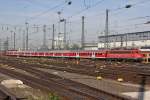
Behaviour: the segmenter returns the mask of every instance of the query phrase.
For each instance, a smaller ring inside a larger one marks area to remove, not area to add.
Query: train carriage
[[[101,50],[85,51],[87,50],[83,51],[85,50],[77,51],[71,51],[67,50],[65,51],[54,51],[42,52],[36,51],[38,52],[34,51],[6,51],[6,55],[9,56],[17,56],[32,57],[65,57],[70,58],[68,57],[73,58],[83,58],[94,59],[92,58],[99,59],[139,59],[143,58],[143,54],[139,51],[141,50]]]

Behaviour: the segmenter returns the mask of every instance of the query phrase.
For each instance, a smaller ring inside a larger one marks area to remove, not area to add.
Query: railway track
[[[135,67],[136,66],[132,66],[128,65],[130,66],[128,67],[124,65],[118,65],[121,67],[114,67],[113,65],[109,64],[105,64],[105,67],[103,68],[96,68],[92,66],[75,65],[69,64],[71,65],[63,64],[65,65],[61,64],[55,64],[47,62],[39,62],[41,61],[37,62],[41,64],[42,65],[33,64],[31,65],[36,67],[37,66],[39,67],[44,66],[44,68],[52,69],[57,70],[71,72],[76,73],[89,75],[94,76],[101,76],[107,78],[114,79],[116,80],[118,78],[122,78],[125,80],[123,81],[138,83],[140,82],[141,77],[137,75],[139,75],[141,73],[149,74],[150,70],[150,68],[145,69],[143,69],[147,67],[143,65],[138,65]],[[150,79],[148,76],[148,81],[146,82],[150,83]],[[127,75],[131,77],[126,77]],[[31,64],[30,62],[27,64]],[[139,66],[141,67],[136,67]],[[140,68],[143,67],[144,67],[144,68]]]
[[[2,73],[10,76],[21,80],[26,84],[32,87],[41,89],[48,92],[52,92],[56,93],[61,96],[67,98],[69,100],[81,99],[82,100],[82,99],[93,100],[99,100],[97,99],[87,95],[86,98],[84,94],[84,96],[78,91],[76,91],[74,92],[68,89],[61,86],[56,83],[52,82],[49,82],[43,79],[39,79],[31,76],[26,75],[13,71],[3,68],[0,68],[0,72]]]
[[[26,75],[24,75],[18,72],[13,71],[8,69],[2,68],[0,68],[0,72],[1,72],[8,75],[13,76],[13,77],[21,79],[21,80],[30,85],[32,84],[32,85],[43,88],[47,90],[50,90],[59,94],[59,95],[68,97],[73,100],[79,99],[84,100],[82,99],[89,100],[129,100],[126,98],[122,97],[101,91],[87,86],[67,79],[62,79],[62,78],[55,75],[50,74],[36,69],[31,66],[31,65],[12,62],[7,62],[6,59],[3,63],[16,68],[21,69],[27,72],[31,73],[37,77],[33,77]],[[35,81],[36,83],[36,84],[34,83]],[[46,87],[43,87],[44,86]]]
[[[101,76],[103,77],[112,79],[117,80],[118,78],[122,78],[125,80],[123,81],[134,83],[140,83],[141,81],[141,76],[139,76],[140,73],[144,74],[149,75],[150,69],[150,68],[143,64],[137,63],[136,62],[133,66],[133,63],[125,64],[125,63],[117,65],[116,67],[115,64],[110,63],[106,63],[104,62],[105,65],[102,65],[106,67],[102,67],[96,68],[93,66],[79,65],[66,63],[62,64],[64,63],[56,64],[58,63],[49,62],[49,59],[48,61],[44,61],[44,62],[41,60],[34,61],[34,65],[33,63],[29,63],[33,61],[31,61],[27,59],[25,59],[26,61],[26,63],[29,62],[28,64],[29,65],[33,67],[39,67],[57,70],[66,71],[76,73],[89,75],[94,76]],[[24,58],[22,60],[22,57],[20,61],[20,59],[14,59],[17,61],[21,63],[25,63],[23,62],[22,62]],[[147,83],[150,83],[150,77],[147,77]],[[38,64],[35,63],[40,63],[40,65]],[[131,77],[127,77],[127,75],[129,76]]]
[[[88,65],[82,65],[84,64],[80,65],[71,64],[67,63],[69,64],[62,63],[61,65],[61,63],[56,64],[52,62],[46,61],[43,62],[38,60],[38,63],[45,65],[46,64],[48,65],[44,67],[46,68],[50,68],[51,69],[64,71],[73,72],[77,73],[90,75],[94,76],[98,76],[100,75],[105,77],[106,78],[115,79],[115,80],[120,77],[124,79],[124,81],[136,83],[139,83],[141,80],[141,76],[138,75],[141,74],[150,75],[149,72],[150,74],[150,69],[148,64],[146,65],[147,64],[135,63],[131,63],[131,62],[126,64],[124,61],[122,64],[115,65],[117,64],[115,64],[110,62],[108,63],[104,62],[101,64],[96,68],[95,65],[99,62],[94,62],[96,63],[91,66],[90,64]],[[147,83],[150,83],[150,77],[147,77]],[[105,66],[103,67],[98,67],[100,66]],[[131,77],[126,77],[127,75]],[[57,63],[57,61],[55,62]]]

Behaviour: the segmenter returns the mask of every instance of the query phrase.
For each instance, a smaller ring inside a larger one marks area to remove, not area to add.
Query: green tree
[[[61,100],[58,98],[60,97],[52,93],[50,93],[49,96],[49,100]]]

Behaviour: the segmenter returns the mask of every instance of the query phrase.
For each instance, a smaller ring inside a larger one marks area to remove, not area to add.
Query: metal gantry
[[[81,49],[84,50],[85,38],[85,18],[86,17],[82,16],[82,29],[81,42]]]
[[[26,22],[25,25],[26,23],[26,50],[28,50],[28,44],[29,40],[28,33],[29,29],[28,24],[30,24]]]
[[[109,38],[108,40],[109,36],[108,38],[109,32],[109,28],[108,24],[109,26],[108,17],[109,10],[107,8],[106,10],[106,17],[105,30],[105,41],[104,45],[105,49],[109,49]]]

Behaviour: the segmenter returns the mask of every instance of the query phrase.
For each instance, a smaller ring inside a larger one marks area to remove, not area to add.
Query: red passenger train
[[[40,52],[38,51],[6,51],[6,56],[13,56],[28,57],[64,57],[69,58],[67,57],[72,58],[89,58],[94,59],[92,58],[97,59],[142,59],[143,57],[143,55],[142,55],[140,50],[97,50],[93,51],[95,50],[90,51],[86,50],[80,51],[81,50],[77,51],[68,51],[70,50],[62,51],[57,50],[55,51]]]

